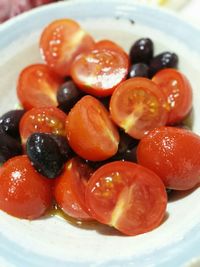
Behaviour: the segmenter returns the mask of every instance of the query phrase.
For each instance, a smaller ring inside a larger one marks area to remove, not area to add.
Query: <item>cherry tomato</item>
[[[13,216],[26,219],[34,219],[40,217],[51,207],[52,201],[52,189],[51,184],[48,179],[45,178],[36,171],[29,160],[27,156],[23,155],[12,158],[5,163],[2,167],[0,171],[0,182],[1,186],[0,195],[0,209],[4,211]]]
[[[63,83],[63,79],[61,79],[58,75],[54,73],[49,69],[47,65],[41,64],[35,64],[27,67],[21,72],[18,81],[17,90],[17,94],[20,101],[23,107],[28,110],[34,107],[41,107],[56,106],[58,105],[56,97],[59,86]]]
[[[122,47],[119,46],[119,45],[112,41],[108,40],[104,39],[106,40],[101,40],[96,43],[95,45],[95,49],[108,49],[108,50],[110,49],[118,52],[122,52],[124,54],[128,56],[125,51],[124,51]]]
[[[88,183],[86,191],[86,203],[92,216],[100,222],[114,227],[123,233],[129,235],[136,235],[150,231],[159,226],[165,214],[167,199],[165,188],[163,183],[157,175],[151,171],[143,167],[133,163],[124,161],[116,161],[105,165],[98,169],[91,177]]]
[[[141,140],[137,149],[137,155],[138,163],[150,169],[160,176],[167,188],[178,190],[185,190],[190,189],[194,187],[200,183],[200,137],[190,131],[173,127],[161,127],[153,130],[146,136]]]
[[[91,169],[77,158],[74,158],[66,163],[65,168],[61,176],[56,179],[55,183],[54,194],[56,202],[65,213],[73,218],[86,220],[91,219],[85,204],[85,188],[89,178],[91,174]]]
[[[71,74],[72,78],[79,88],[88,93],[95,96],[107,96],[112,94],[117,85],[121,83],[126,77],[128,73],[129,63],[128,56],[124,53],[120,52],[115,49],[114,50],[108,49],[95,49],[89,52],[85,53],[78,56],[73,63],[71,69]]]
[[[23,116],[20,122],[19,129],[22,142],[22,144],[25,144],[27,139],[32,133],[39,132],[58,134],[64,136],[65,136],[65,122],[67,117],[65,113],[55,107],[46,107],[44,108],[34,108],[26,112]]]
[[[192,107],[192,88],[187,78],[183,74],[178,71],[174,69],[164,69],[155,74],[155,75],[152,80],[159,86],[165,95],[167,102],[168,100],[170,110],[168,119],[167,124],[174,124],[179,122],[183,120],[188,114]]]
[[[147,78],[138,77],[136,78],[129,79],[119,85],[116,89],[111,97],[110,106],[110,110],[111,116],[114,122],[119,126],[124,129],[126,133],[127,133],[134,138],[140,139],[152,129],[158,126],[165,125],[167,120],[167,110],[165,106],[164,96],[160,91],[157,85]]]
[[[98,100],[91,96],[85,96],[78,101],[68,114],[68,118],[66,124],[66,132],[69,143],[73,150],[79,155],[83,158],[94,161],[100,161],[109,158],[117,152],[119,141],[119,135],[117,129],[109,117],[109,114],[105,107]]]
[[[61,76],[65,76],[69,75],[70,66],[77,55],[81,53],[89,50],[94,47],[94,42],[93,38],[82,29],[78,23],[72,20],[68,19],[61,19],[53,22],[46,27],[43,32],[41,36],[40,42],[40,46],[42,54],[45,60],[50,67]]]

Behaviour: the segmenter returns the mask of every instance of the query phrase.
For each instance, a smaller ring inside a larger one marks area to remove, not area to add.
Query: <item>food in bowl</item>
[[[63,211],[74,218],[85,220],[95,220],[114,227],[127,235],[135,235],[147,232],[159,226],[165,216],[167,201],[166,189],[185,190],[195,187],[199,183],[198,172],[199,162],[188,154],[187,145],[182,149],[181,144],[186,142],[199,146],[199,137],[187,130],[168,126],[180,124],[192,109],[192,88],[184,74],[177,70],[178,58],[175,53],[165,52],[153,57],[153,42],[148,38],[143,38],[134,43],[129,56],[119,45],[109,40],[102,40],[97,42],[74,21],[66,19],[53,22],[44,29],[40,41],[40,48],[46,63],[28,66],[20,74],[17,87],[17,93],[20,101],[26,112],[22,111],[17,121],[14,119],[17,138],[21,137],[23,155],[18,151],[13,155],[8,155],[1,169],[0,180],[4,188],[0,194],[0,208],[10,214],[20,218],[35,219],[46,213],[51,207],[54,199]],[[185,171],[183,176],[181,172],[179,177],[168,177],[168,172],[160,172],[166,169],[165,163],[175,165],[175,153],[186,155],[184,164],[175,166],[175,171],[182,167]],[[164,150],[163,160],[148,164],[152,154],[159,158],[160,149]],[[3,127],[10,117],[5,114],[1,121],[2,135],[8,135]],[[135,152],[138,142],[137,159],[140,165],[135,162]],[[167,135],[167,139],[161,137],[163,132]],[[161,140],[158,149],[156,140]],[[178,141],[180,135],[183,141]]]

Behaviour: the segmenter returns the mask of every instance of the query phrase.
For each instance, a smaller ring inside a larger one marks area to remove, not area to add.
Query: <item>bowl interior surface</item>
[[[127,266],[133,264],[137,266],[169,266],[177,266],[199,253],[195,245],[200,235],[196,231],[200,222],[200,205],[196,204],[200,202],[199,188],[190,192],[181,192],[174,195],[168,205],[165,221],[155,230],[145,234],[133,237],[125,237],[114,230],[105,226],[96,224],[80,225],[74,225],[60,217],[54,216],[32,221],[20,220],[1,212],[0,219],[0,246],[2,258],[15,266],[60,266],[88,266],[98,262],[97,266]],[[33,63],[42,62],[38,45],[39,37],[44,26],[53,20],[59,18],[72,18],[79,21],[82,26],[98,40],[103,39],[110,39],[117,42],[128,52],[134,41],[141,37],[149,37],[155,42],[155,54],[165,51],[173,51],[178,54],[180,61],[179,68],[189,79],[193,87],[194,101],[193,117],[191,121],[194,132],[200,134],[200,121],[199,117],[200,111],[200,94],[199,90],[200,80],[199,64],[200,60],[200,34],[196,29],[172,15],[155,9],[150,9],[140,5],[133,5],[128,0],[126,4],[121,1],[73,1],[55,4],[32,11],[8,22],[0,28],[0,55],[1,59],[0,66],[0,75],[1,79],[0,92],[1,101],[0,114],[17,106],[16,88],[17,78],[21,70],[26,66]],[[186,249],[188,253],[183,253]]]

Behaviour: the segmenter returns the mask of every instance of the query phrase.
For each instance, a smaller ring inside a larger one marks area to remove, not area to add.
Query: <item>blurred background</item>
[[[194,24],[199,27],[200,27],[200,15],[199,17],[200,9],[200,0],[132,0],[132,2],[137,2],[148,5],[158,6],[165,9],[170,9],[177,13],[181,16],[184,17],[190,22]],[[59,1],[60,0],[0,0],[0,23],[1,23],[19,14],[36,7],[43,5],[48,4]],[[67,0],[70,1],[74,1],[72,0]],[[81,0],[84,1],[86,0]]]

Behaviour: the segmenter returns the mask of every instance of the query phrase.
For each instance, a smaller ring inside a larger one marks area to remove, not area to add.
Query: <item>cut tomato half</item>
[[[111,97],[110,106],[110,110],[111,116],[114,122],[119,126],[124,129],[126,133],[127,133],[134,138],[141,139],[145,135],[152,129],[158,126],[162,126],[166,124],[168,116],[167,104],[164,96],[157,85],[150,80],[146,78],[140,77],[129,79],[119,85],[116,89]]]
[[[79,100],[69,113],[66,123],[66,132],[69,143],[73,150],[80,156],[85,159],[93,161],[99,161],[104,160],[112,156],[117,152],[119,141],[119,136],[117,128],[111,120],[108,112],[101,102],[91,96],[85,96],[80,100]]]
[[[62,76],[68,76],[70,73],[70,67],[73,61],[78,54],[82,53],[91,49],[94,47],[94,41],[92,37],[82,29],[78,23],[72,20],[68,19],[61,19],[53,22],[46,27],[43,32],[41,36],[40,42],[40,46],[42,55],[49,66],[57,73]]]
[[[51,133],[60,135],[65,136],[65,126],[66,118],[67,118],[66,114],[57,108],[55,107],[48,107],[44,108],[34,108],[26,112],[23,116],[20,122],[19,128],[22,144],[26,143],[27,139],[31,134],[36,132]]]
[[[58,105],[56,95],[57,97],[57,91],[60,86],[63,82],[63,79],[53,72],[47,65],[41,64],[35,64],[27,67],[21,72],[18,81],[17,89],[17,93],[19,100],[24,108],[28,110],[34,107],[41,107],[56,106]]]
[[[55,180],[54,194],[56,201],[60,208],[68,215],[74,218],[79,219],[85,220],[92,219],[88,212],[85,202],[85,189],[90,176],[91,176],[92,170],[78,158],[74,158],[66,163],[65,168],[62,174]]]
[[[167,197],[164,185],[160,178],[153,172],[139,165],[128,162],[117,161],[115,162],[109,163],[103,166],[93,173],[88,183],[86,191],[86,203],[92,216],[98,221],[102,223],[107,224],[114,227],[123,233],[129,235],[136,235],[150,231],[159,226],[164,217],[167,203]]]
[[[95,49],[91,51],[80,55],[79,55],[72,64],[71,73],[72,78],[77,85],[85,92],[95,96],[106,96],[111,95],[114,90],[122,81],[126,79],[127,73],[128,75],[129,63],[128,56],[124,53],[120,52],[115,49],[114,50],[108,49]]]
[[[166,98],[166,100],[169,104],[170,109],[167,124],[173,124],[181,122],[188,114],[190,111],[192,107],[192,88],[189,81],[188,80],[185,75],[178,71],[174,69],[164,69],[155,74],[155,75],[152,79],[160,88],[164,94]]]
[[[96,49],[105,49],[110,50],[108,49],[112,50],[122,53],[128,57],[127,53],[124,50],[124,49],[114,42],[110,40],[104,39],[105,40],[101,40],[97,42],[96,41],[95,48]]]

